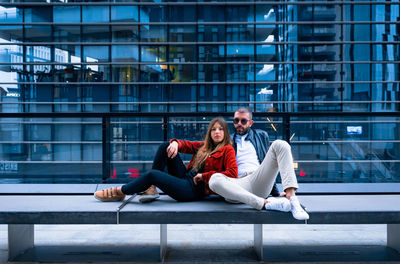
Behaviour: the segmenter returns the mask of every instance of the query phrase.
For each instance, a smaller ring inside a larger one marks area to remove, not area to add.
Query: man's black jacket
[[[258,160],[260,164],[262,163],[266,155],[269,148],[269,137],[267,132],[263,130],[257,129],[252,129],[250,128],[249,132],[245,139],[246,140],[250,140],[250,141],[254,146],[257,154]],[[276,185],[276,183],[274,183],[274,185],[271,191],[271,195],[274,196],[279,196],[279,191]],[[235,154],[237,151],[237,145],[235,140],[236,136],[236,132],[235,132],[232,137],[233,146],[235,150]]]

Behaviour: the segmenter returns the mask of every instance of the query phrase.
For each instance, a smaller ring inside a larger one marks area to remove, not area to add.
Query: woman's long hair
[[[198,151],[196,155],[193,163],[192,170],[198,172],[202,167],[207,157],[226,145],[232,145],[232,142],[230,136],[228,125],[223,117],[216,117],[210,121],[204,142],[204,144]],[[213,141],[211,137],[211,133],[213,126],[217,123],[222,126],[224,133],[224,137],[222,141],[216,145]]]

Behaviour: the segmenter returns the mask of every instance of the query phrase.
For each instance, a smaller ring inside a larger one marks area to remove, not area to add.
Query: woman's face
[[[218,144],[224,140],[224,130],[222,126],[217,122],[213,125],[213,126],[211,130],[211,137],[214,143]]]

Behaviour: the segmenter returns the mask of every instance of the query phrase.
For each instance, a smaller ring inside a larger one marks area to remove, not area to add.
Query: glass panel
[[[169,8],[169,20],[172,22],[192,22],[196,21],[196,8],[193,6],[173,6]]]
[[[37,26],[25,25],[25,40],[31,42],[51,42],[52,40],[52,34],[51,27],[49,26]]]
[[[146,62],[165,62],[166,60],[166,47],[160,46],[142,46],[141,49],[141,61]],[[158,69],[162,69],[159,67],[158,65]]]
[[[54,26],[54,41],[57,42],[79,42],[80,40],[80,26]]]
[[[198,41],[201,42],[221,42],[226,40],[225,33],[226,30],[224,25],[206,26],[208,25],[198,25]]]
[[[24,22],[28,23],[31,22],[52,22],[53,18],[53,9],[50,7],[40,6],[42,7],[37,7],[25,8],[24,18]]]
[[[110,20],[109,13],[109,7],[107,6],[83,6],[82,9],[82,21],[85,22],[107,22]]]
[[[205,46],[198,46],[198,51],[199,57],[198,61],[203,62],[211,62],[215,61],[216,62],[220,61],[224,61],[225,57],[225,50],[223,45],[209,45]]]
[[[166,42],[167,40],[167,31],[165,26],[149,25],[142,25],[140,29],[140,33],[141,41],[148,42]]]
[[[18,42],[22,41],[22,26],[1,26],[0,24],[0,38],[4,40],[3,41]]]
[[[226,9],[226,21],[231,22],[247,22],[254,21],[254,18],[253,5],[242,6],[238,6],[234,5],[236,6],[227,6]]]
[[[169,61],[172,62],[191,62],[196,61],[196,49],[192,45],[176,46],[171,46],[170,44],[169,49]]]
[[[125,25],[127,26],[124,25],[120,26],[112,26],[112,41],[115,42],[135,42],[139,41],[139,35],[138,28],[137,26]]]
[[[227,29],[226,37],[228,42],[229,41],[254,41],[254,26],[252,25],[228,25],[226,31]]]
[[[137,22],[139,21],[138,16],[138,6],[111,6],[111,21],[114,22]]]
[[[184,65],[180,64],[178,65],[170,65],[170,69],[174,78],[172,81],[175,82],[195,82],[197,78],[197,76],[196,65]]]
[[[171,24],[169,31],[169,41],[174,42],[196,42],[196,27],[194,26],[172,26]]]
[[[140,22],[167,22],[168,6],[156,6],[152,5],[146,6],[145,5],[140,7]],[[148,27],[145,24],[144,27]]]
[[[109,42],[111,41],[109,29],[109,26],[83,26],[82,29],[82,41],[85,42]]]
[[[198,20],[200,22],[221,22],[225,21],[225,10],[224,6],[217,6],[219,5],[213,6],[199,5],[198,8],[199,17]]]
[[[227,56],[226,56],[228,61],[253,61],[254,59],[254,46],[252,45],[227,45],[226,50],[227,48]]]
[[[4,6],[0,6],[0,23],[11,23],[22,22],[23,13],[23,9],[21,8]]]
[[[57,23],[76,22],[81,22],[81,11],[80,6],[54,6],[53,9],[53,21]]]
[[[139,69],[137,65],[117,65],[113,66],[113,72],[114,82],[135,82],[139,80]],[[122,93],[127,95],[127,92]]]

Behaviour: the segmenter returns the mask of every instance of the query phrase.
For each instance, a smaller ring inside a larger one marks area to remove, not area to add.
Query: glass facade
[[[127,181],[148,169],[158,144],[168,137],[199,139],[203,137],[209,117],[169,117],[166,132],[162,130],[164,113],[189,112],[210,112],[215,114],[233,112],[238,106],[246,106],[266,115],[256,117],[256,127],[268,131],[272,140],[282,138],[283,118],[267,116],[271,112],[286,113],[309,112],[369,112],[372,116],[292,117],[290,121],[290,138],[300,182],[400,182],[400,116],[374,117],[373,112],[400,113],[400,1],[222,1],[146,0],[136,1],[0,0],[0,113],[111,113],[115,112],[160,113],[158,117],[141,117],[111,118],[109,132],[109,175],[104,175],[104,150],[101,117],[0,118],[0,182],[100,182]]]

